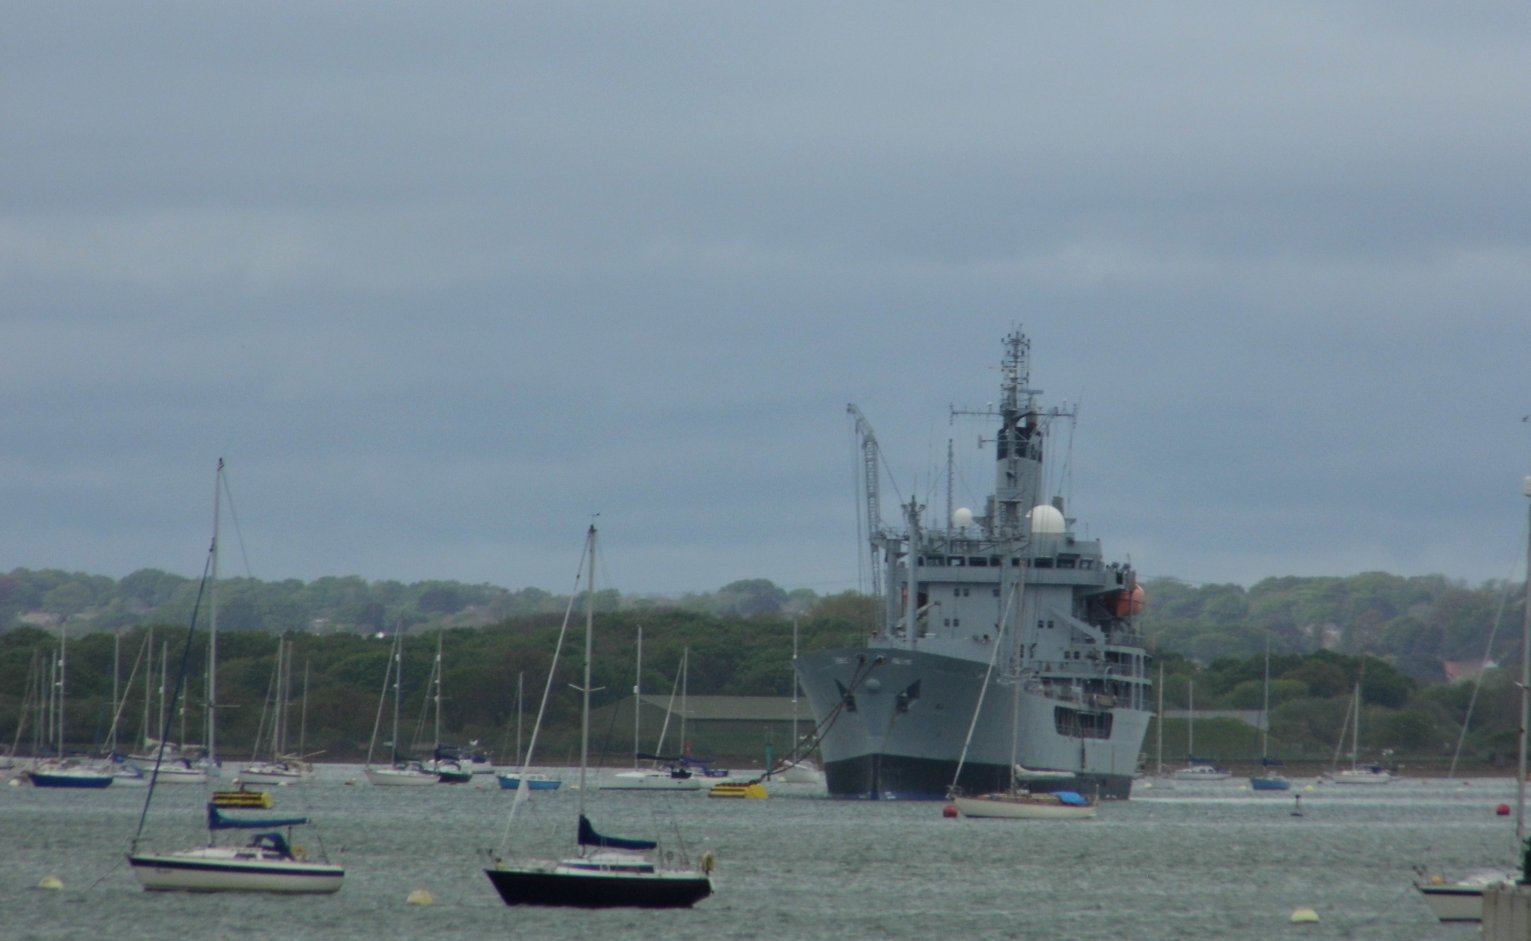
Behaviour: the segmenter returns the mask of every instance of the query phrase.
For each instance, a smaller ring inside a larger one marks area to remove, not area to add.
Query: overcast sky
[[[995,400],[1003,335],[1018,325],[1033,339],[1033,382],[1051,403],[1079,403],[1079,421],[1053,442],[1051,476],[1088,534],[1145,575],[1248,585],[1271,575],[1443,574],[1475,584],[1525,572],[1531,391],[1531,6],[1517,2],[815,3],[14,3],[0,9],[0,568],[55,568],[121,577],[143,567],[198,575],[211,531],[215,462],[226,458],[237,529],[224,509],[224,573],[276,578],[446,579],[568,591],[591,514],[600,513],[607,575],[625,593],[709,591],[746,577],[827,594],[859,587],[852,403],[869,418],[887,459],[882,513],[913,493],[944,515],[947,440],[961,459],[956,502],[980,507],[991,474],[973,422],[949,422],[948,407]]]

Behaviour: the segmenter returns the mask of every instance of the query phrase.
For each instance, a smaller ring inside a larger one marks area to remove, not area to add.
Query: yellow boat
[[[713,786],[708,793],[710,798],[764,799],[768,798],[769,794],[764,785],[758,782],[749,783],[723,783]]]
[[[242,789],[229,791],[216,791],[213,795],[213,805],[222,808],[245,809],[269,809],[273,807],[273,800],[270,792],[260,791],[252,791]]]

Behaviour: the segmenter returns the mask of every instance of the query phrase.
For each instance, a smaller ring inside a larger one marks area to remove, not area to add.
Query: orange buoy
[[[943,817],[948,818],[954,818],[958,816],[958,811],[954,804],[949,804],[944,806],[943,811]]]
[[[1510,806],[1504,802],[1497,805],[1495,812],[1499,816],[1507,816],[1510,814],[1511,810]]]

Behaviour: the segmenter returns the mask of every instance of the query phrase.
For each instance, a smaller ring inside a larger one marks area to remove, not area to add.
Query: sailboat
[[[1261,772],[1250,777],[1251,790],[1278,791],[1288,791],[1292,783],[1277,770],[1281,761],[1270,758],[1268,753],[1270,670],[1270,657],[1269,644],[1267,640],[1264,665],[1264,681],[1261,720]]]
[[[434,714],[434,734],[432,744],[432,758],[421,763],[424,770],[436,774],[440,783],[455,784],[471,782],[473,772],[471,768],[464,765],[459,758],[460,750],[454,746],[446,745],[442,743],[441,689],[443,666],[443,643],[444,631],[438,629],[438,642],[431,675],[426,686],[430,692],[427,702]]]
[[[344,868],[328,861],[321,842],[315,859],[293,843],[293,828],[309,823],[306,817],[253,819],[224,816],[215,800],[206,804],[207,845],[169,852],[140,852],[139,847],[159,779],[157,763],[151,774],[138,825],[126,858],[146,891],[253,892],[328,894],[339,890],[343,882]],[[199,592],[181,657],[181,668],[171,697],[169,714],[173,714],[185,681],[187,661],[201,603]],[[230,829],[257,830],[245,845],[226,845],[216,842],[217,833]],[[202,585],[210,586],[208,572],[215,571],[216,538]],[[169,732],[167,719],[161,730],[159,751],[162,758]]]
[[[61,626],[57,659],[51,665],[50,699],[53,707],[48,714],[49,730],[55,750],[54,757],[31,768],[28,775],[33,786],[47,788],[98,789],[110,786],[115,779],[111,770],[95,762],[67,755],[65,745],[65,700],[67,669],[67,640],[65,630]]]
[[[646,753],[639,750],[639,717],[641,711],[640,683],[641,679],[642,637],[640,626],[638,635],[637,658],[638,677],[634,686],[634,749],[635,765],[633,769],[618,772],[599,784],[599,790],[655,791],[700,791],[703,783],[684,761],[685,680],[689,650],[685,652],[678,668],[655,753]],[[682,755],[666,757],[662,753],[677,690],[681,691],[681,729]],[[655,765],[645,768],[637,766],[637,761],[649,760]]]
[[[309,823],[306,817],[251,820],[224,815],[214,803],[207,804],[210,844],[174,853],[131,853],[128,861],[146,891],[229,892],[264,892],[288,894],[331,894],[341,889],[345,869],[324,859],[310,860],[305,849],[292,843],[292,828]],[[211,835],[226,829],[260,829],[247,844],[236,846],[212,844]]]
[[[1217,781],[1226,780],[1231,776],[1231,772],[1195,757],[1194,750],[1194,682],[1188,680],[1187,741],[1188,764],[1174,772],[1173,776],[1176,781]]]
[[[1351,730],[1350,768],[1339,770],[1330,776],[1330,782],[1338,784],[1365,785],[1381,785],[1389,783],[1392,778],[1391,772],[1377,764],[1362,765],[1358,761],[1359,720],[1362,703],[1362,685],[1359,678],[1354,689],[1351,710],[1352,725]]]
[[[395,631],[377,715],[364,770],[365,777],[375,786],[430,786],[439,782],[439,776],[423,768],[420,762],[402,757],[398,751],[399,717],[399,702],[401,691],[402,653],[402,624]],[[373,751],[376,746],[383,708],[389,697],[390,679],[392,683],[392,736],[389,742],[393,757],[390,765],[373,767],[372,763]]]
[[[798,753],[805,750],[798,731],[800,679],[797,672],[798,650],[798,621],[794,617],[793,630],[792,673],[793,677],[792,702],[792,751],[787,758],[769,772],[768,777],[786,784],[803,784],[824,786],[826,782],[824,773],[813,760],[805,755],[799,757]]]
[[[1051,769],[1028,769],[1018,763],[1016,751],[1023,732],[1020,722],[1020,687],[1024,678],[1017,672],[995,678],[995,670],[1002,639],[1002,633],[993,646],[988,666],[950,792],[952,805],[964,817],[1011,819],[1088,819],[1096,816],[1096,804],[1076,791],[1062,788],[1059,783],[1075,778],[1073,772]],[[1011,712],[1009,776],[1008,786],[1005,790],[973,795],[963,795],[957,785],[991,680],[1011,689]],[[1024,580],[1017,580],[1012,589],[1009,608],[1019,609]],[[1001,624],[1001,633],[1011,623],[1008,615]],[[1046,789],[1032,787],[1048,781]]]
[[[1415,886],[1440,921],[1473,922],[1482,920],[1484,892],[1489,888],[1521,881],[1527,875],[1524,871],[1509,868],[1480,870],[1455,881],[1449,881],[1420,867]],[[1531,725],[1531,659],[1531,517],[1528,517],[1527,574],[1525,588],[1522,646],[1519,683],[1520,705],[1518,750],[1516,829],[1516,853],[1526,867],[1527,837],[1525,807],[1528,767],[1528,730]],[[1531,502],[1531,475],[1523,481],[1523,493]]]
[[[269,746],[269,758],[259,758],[261,750],[261,736],[258,731],[254,758],[239,771],[239,780],[245,783],[283,786],[303,783],[313,778],[314,768],[304,754],[304,742],[301,730],[297,754],[288,754],[286,735],[291,698],[291,671],[292,643],[280,638],[267,704],[270,717]],[[306,709],[308,674],[305,667],[303,700]]]
[[[710,875],[712,854],[704,854],[700,868],[670,868],[674,853],[663,853],[663,865],[648,854],[658,848],[654,841],[607,836],[597,832],[586,815],[585,800],[589,753],[591,673],[595,598],[596,530],[592,524],[585,540],[590,573],[586,593],[585,641],[580,763],[576,835],[577,855],[560,860],[510,865],[501,860],[484,872],[506,904],[591,908],[625,907],[682,908],[691,906],[712,894]],[[528,788],[518,788],[511,812],[526,798]]]
[[[528,787],[533,790],[557,790],[562,780],[544,772],[534,772],[527,770],[511,770],[496,773],[498,784],[502,789],[516,790],[524,779]],[[517,760],[524,769],[530,758],[522,753],[522,724],[524,699],[522,682],[523,674],[518,673],[517,686],[516,741],[516,752]]]

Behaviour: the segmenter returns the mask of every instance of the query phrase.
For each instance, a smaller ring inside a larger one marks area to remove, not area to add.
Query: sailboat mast
[[[593,646],[593,614],[595,599],[596,530],[592,524],[588,532],[589,550],[589,580],[587,588],[585,646],[582,691],[581,761],[580,768],[578,810],[581,817],[584,813],[588,759],[590,716],[590,704]]]
[[[1518,847],[1523,850],[1526,836],[1525,815],[1525,797],[1528,769],[1527,738],[1531,731],[1531,701],[1527,700],[1531,692],[1531,645],[1531,516],[1528,516],[1527,578],[1525,588],[1520,689],[1521,693],[1520,731],[1519,738],[1516,829]],[[1527,476],[1523,483],[1524,494],[1531,502],[1531,476]]]
[[[635,681],[633,686],[634,704],[634,726],[633,769],[639,769],[638,755],[641,750],[640,739],[641,700],[640,696],[642,661],[642,647],[643,631],[640,624],[637,629]]]
[[[1268,756],[1269,697],[1269,659],[1270,653],[1269,640],[1267,639],[1265,654],[1263,681],[1263,691],[1261,721],[1262,766]]]
[[[435,716],[434,717],[434,738],[433,749],[439,749],[441,744],[441,677],[444,628],[438,630],[438,644],[435,656],[433,694]]]
[[[399,726],[399,702],[401,694],[402,654],[402,623],[396,629],[393,657],[394,657],[394,686],[391,748],[392,752],[391,764],[395,766],[399,764],[398,736]]]
[[[152,625],[147,631],[145,643],[147,651],[147,659],[144,684],[143,747],[147,752],[148,742],[151,737],[151,722],[152,682],[154,675],[153,647],[152,643],[153,635]]]
[[[1194,680],[1188,680],[1187,741],[1188,761],[1194,762]]]
[[[1161,662],[1160,666],[1158,687],[1157,732],[1156,776],[1163,777],[1163,732],[1164,710],[1164,667]]]
[[[119,712],[120,674],[120,628],[113,632],[113,675],[112,698],[113,721],[110,727],[109,744],[109,752],[115,754],[117,751],[117,719]]]
[[[217,593],[219,553],[219,516],[224,465],[224,460],[220,457],[217,464],[215,479],[213,531],[209,588],[209,640],[205,711],[206,715],[206,743],[208,765],[216,765],[216,730],[215,726],[217,642]]]
[[[66,636],[67,628],[61,625],[57,677],[56,715],[57,737],[57,756],[62,759],[65,754],[65,716],[67,663],[66,642]]]
[[[297,757],[301,760],[306,756],[306,717],[310,676],[310,663],[306,658],[305,663],[305,670],[302,691],[302,700],[300,710],[299,743]]]
[[[793,684],[792,693],[792,746],[788,757],[795,756],[799,745],[798,720],[798,710],[800,681],[797,673],[798,647],[798,618],[793,617],[793,638],[792,671]]]

